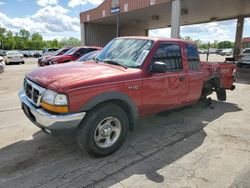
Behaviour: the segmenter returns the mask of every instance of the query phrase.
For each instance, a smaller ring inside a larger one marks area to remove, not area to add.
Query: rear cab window
[[[188,64],[189,70],[193,71],[197,71],[201,68],[199,55],[196,45],[191,44],[187,44],[185,50],[187,57]]]
[[[170,72],[179,72],[183,70],[182,60],[181,53],[181,48],[178,44],[170,43],[162,43],[158,48],[155,53],[152,60],[152,63],[157,62],[162,62],[166,64],[167,66],[167,71]]]

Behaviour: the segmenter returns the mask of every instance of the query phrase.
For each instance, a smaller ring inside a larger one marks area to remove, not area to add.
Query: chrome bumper
[[[50,133],[54,130],[65,129],[69,129],[76,128],[80,123],[86,114],[86,112],[77,113],[61,115],[50,114],[41,108],[38,108],[31,103],[26,96],[23,90],[22,89],[19,93],[19,97],[21,102],[22,108],[24,112],[30,121],[31,121],[37,126],[43,129],[45,132]]]

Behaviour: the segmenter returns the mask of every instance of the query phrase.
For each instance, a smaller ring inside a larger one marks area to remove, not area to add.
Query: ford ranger
[[[133,130],[135,120],[141,117],[167,110],[193,104],[197,102],[200,98],[205,98],[215,91],[219,101],[226,101],[226,90],[232,90],[235,88],[233,84],[234,81],[233,74],[235,66],[231,64],[217,63],[212,64],[200,62],[198,51],[196,45],[192,42],[175,39],[167,39],[144,37],[122,37],[116,38],[109,42],[94,60],[83,63],[83,62],[63,64],[56,66],[44,67],[33,71],[25,76],[23,87],[19,94],[23,111],[29,119],[31,121],[45,132],[53,135],[62,130],[64,131],[75,130],[77,141],[81,149],[95,155],[102,156],[108,155],[116,151],[124,141],[129,130]]]

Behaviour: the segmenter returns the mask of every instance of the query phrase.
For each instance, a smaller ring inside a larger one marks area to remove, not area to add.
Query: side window
[[[98,50],[94,48],[88,48],[87,51],[87,53]]]
[[[183,69],[182,65],[181,50],[179,45],[175,44],[161,44],[159,48],[156,51],[153,58],[153,62],[164,62],[167,66],[168,71],[180,71]]]
[[[199,54],[196,46],[194,45],[187,45],[186,48],[186,53],[188,61],[189,70],[200,70],[200,65]]]
[[[84,48],[80,48],[82,49],[79,49],[76,53],[77,56],[81,56],[85,54],[86,54],[87,50]]]

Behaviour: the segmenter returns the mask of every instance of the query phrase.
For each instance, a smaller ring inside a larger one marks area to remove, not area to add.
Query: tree
[[[4,42],[5,38],[6,30],[5,28],[0,27],[0,38],[1,48],[4,49]]]
[[[234,43],[230,41],[223,41],[218,43],[218,47],[219,49],[230,48],[234,48]]]
[[[60,42],[61,46],[65,46],[63,47],[68,46],[77,46],[81,44],[80,40],[76,38],[70,37],[72,38],[66,39],[64,39]]]
[[[10,31],[8,31],[6,35],[6,37],[4,41],[5,45],[5,48],[11,50],[15,49],[16,43],[16,42],[14,38],[13,33]]]
[[[42,49],[45,45],[44,40],[43,42],[43,37],[38,33],[33,33],[31,37],[31,41],[30,46],[32,50],[38,50]]]

